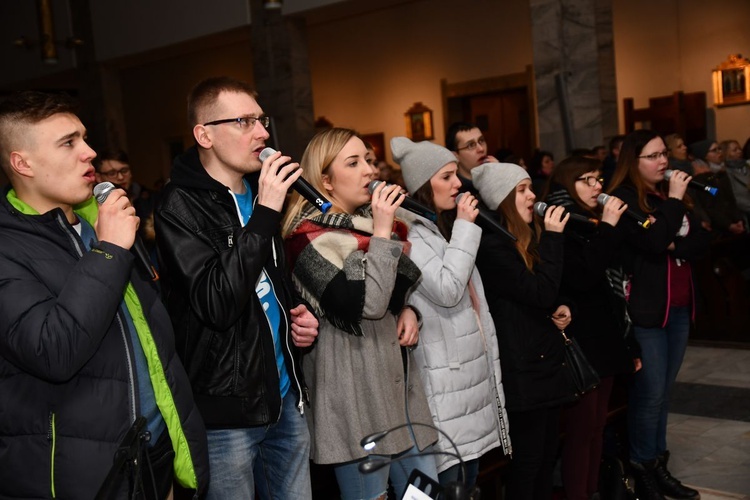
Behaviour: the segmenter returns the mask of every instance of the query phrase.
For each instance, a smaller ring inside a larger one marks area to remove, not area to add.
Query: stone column
[[[83,40],[83,44],[76,49],[76,64],[79,83],[79,99],[81,103],[80,117],[87,130],[89,144],[97,151],[108,149],[122,149],[127,151],[127,141],[124,126],[124,114],[119,76],[119,72],[115,69],[101,64],[96,61],[93,29],[89,4],[89,0],[70,0],[71,20],[73,35]]]
[[[530,0],[535,78],[538,111],[539,143],[541,148],[553,152],[557,161],[562,160],[573,148],[588,148],[605,143],[618,132],[615,70],[612,19],[612,0]]]
[[[254,83],[259,95],[258,100],[264,111],[273,118],[270,145],[276,146],[284,153],[299,161],[307,144],[314,134],[312,92],[307,47],[306,23],[303,17],[281,16],[281,9],[265,9],[263,0],[249,0],[251,7],[251,19]]]

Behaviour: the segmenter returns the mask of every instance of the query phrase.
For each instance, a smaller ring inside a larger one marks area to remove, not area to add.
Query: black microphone
[[[651,224],[651,220],[635,212],[630,209],[626,209],[625,213],[631,218],[635,220],[638,224],[640,226],[645,229],[649,228]],[[607,202],[610,197],[610,195],[602,193],[597,197],[597,201],[600,205],[604,206]]]
[[[570,219],[580,222],[588,224],[598,225],[599,221],[595,218],[591,218],[565,210],[565,213],[568,213],[570,215]],[[544,217],[547,210],[549,206],[546,202],[539,201],[534,204],[534,212],[541,217]]]
[[[147,251],[139,235],[137,233],[131,250],[148,273],[152,281],[158,280],[158,275],[152,264]],[[103,182],[96,185],[93,190],[93,194],[97,201],[100,205],[104,203],[110,194],[116,187],[112,182]]]
[[[437,221],[437,214],[433,211],[415,200],[408,196],[404,195],[404,200],[401,205],[401,207],[423,217],[435,222]],[[385,181],[378,180],[372,180],[368,186],[368,191],[372,194],[377,187],[379,185]]]
[[[700,190],[708,192],[711,196],[716,196],[717,192],[718,192],[718,188],[711,186],[706,185],[701,183],[694,180],[690,180],[688,184],[692,187]],[[668,168],[664,173],[664,178],[669,181],[674,171]]]
[[[319,209],[322,213],[326,213],[331,208],[332,203],[329,201],[313,187],[310,183],[300,176],[293,183],[292,188],[314,206]],[[259,158],[262,163],[264,161],[270,156],[278,151],[266,146],[260,153]]]
[[[508,237],[513,241],[517,241],[517,238],[504,227],[497,221],[492,213],[482,208],[478,207],[477,208],[479,211],[478,218],[482,219],[483,223],[496,232],[502,233]],[[456,203],[458,203],[466,193],[459,193],[456,199]]]

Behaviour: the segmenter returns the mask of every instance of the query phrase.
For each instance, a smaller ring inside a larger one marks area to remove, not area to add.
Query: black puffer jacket
[[[538,248],[542,261],[534,267],[534,272],[529,271],[510,239],[485,227],[476,260],[476,265],[481,275],[488,304],[497,332],[507,409],[513,411],[523,411],[556,406],[576,399],[575,390],[569,371],[564,365],[564,339],[549,317],[561,303],[573,304],[559,297],[563,265],[563,234],[544,231]]]
[[[200,162],[197,151],[194,147],[175,160],[170,182],[165,189],[155,217],[157,244],[161,261],[163,284],[168,309],[174,325],[178,351],[188,372],[196,401],[208,428],[236,428],[269,424],[278,420],[281,407],[279,380],[272,334],[254,287],[262,271],[268,274],[280,302],[283,349],[292,390],[299,396],[304,392],[296,351],[291,339],[289,310],[297,304],[285,268],[285,258],[279,233],[281,213],[257,204],[248,224],[242,228],[235,202],[229,189],[209,176]],[[247,179],[253,184],[253,192],[257,194],[257,176]],[[300,396],[297,407],[302,411],[303,404]]]
[[[698,220],[682,201],[674,198],[662,198],[655,194],[647,194],[648,205],[655,208],[651,214],[657,219],[647,230],[643,230],[632,218],[623,217],[617,226],[617,230],[622,232],[625,244],[623,262],[625,272],[631,277],[628,309],[634,325],[647,328],[662,327],[667,323],[670,297],[669,282],[669,257],[693,262],[707,253],[710,242],[710,233],[703,228]],[[639,208],[637,190],[629,185],[622,185],[611,193],[628,204],[629,209],[644,217],[649,216]],[[688,233],[683,236],[677,236],[684,224]],[[674,250],[668,250],[670,243],[674,243]]]
[[[619,268],[621,264],[622,233],[607,223],[592,225],[570,220],[564,229],[565,249],[561,294],[572,299],[576,305],[576,312],[566,332],[577,340],[587,359],[602,378],[622,373],[632,373],[634,369],[633,359],[640,357],[640,350],[628,327],[625,308],[626,304],[622,294],[617,295],[610,284],[606,274],[608,268]],[[593,217],[577,205],[563,188],[547,197],[547,203],[554,205],[564,204],[570,212],[587,217]]]
[[[0,498],[29,499],[55,498],[72,499],[93,499],[113,463],[114,452],[140,411],[133,349],[124,317],[117,311],[125,294],[126,305],[141,336],[144,351],[153,370],[152,381],[176,451],[175,471],[183,485],[204,489],[208,482],[208,460],[204,425],[194,403],[185,371],[176,355],[170,320],[153,284],[134,270],[132,253],[104,241],[89,252],[59,208],[39,216],[15,198],[12,206],[4,192],[0,199],[0,401]],[[81,216],[93,223],[98,212],[93,198],[75,210]],[[127,497],[127,485],[122,485],[117,498]]]

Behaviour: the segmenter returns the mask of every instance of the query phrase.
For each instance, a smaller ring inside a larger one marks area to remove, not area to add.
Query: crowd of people
[[[556,164],[551,153],[539,150],[528,165],[508,151],[490,156],[482,130],[468,122],[449,126],[444,146],[395,136],[390,143],[395,168],[383,163],[353,129],[331,128],[312,137],[299,163],[278,151],[261,160],[270,121],[248,83],[218,76],[198,83],[187,98],[194,145],[174,160],[169,182],[158,192],[139,187],[124,152],[93,152],[72,101],[62,95],[20,91],[0,102],[0,165],[10,181],[0,202],[0,495],[17,498],[92,498],[106,486],[114,498],[166,499],[176,487],[207,499],[256,498],[311,499],[310,462],[331,465],[343,499],[401,498],[416,477],[453,492],[454,498],[471,498],[482,456],[496,448],[510,458],[504,498],[550,500],[560,432],[565,434],[560,459],[566,499],[599,499],[599,471],[608,406],[616,375],[628,377],[628,456],[639,499],[699,498],[699,493],[670,475],[666,431],[670,393],[682,361],[695,308],[692,264],[706,253],[712,237],[745,233],[750,205],[748,162],[737,141],[701,141],[686,148],[681,137],[640,130],[613,139],[607,147],[578,151]],[[575,340],[600,378],[597,386],[585,391],[577,387],[565,354],[567,336]],[[301,177],[333,205],[325,214],[294,188]],[[404,210],[405,192],[429,213]],[[129,467],[112,459],[130,449]],[[719,187],[715,197],[694,182]],[[147,256],[128,251],[146,242]],[[148,278],[152,266],[160,271],[157,280]]]

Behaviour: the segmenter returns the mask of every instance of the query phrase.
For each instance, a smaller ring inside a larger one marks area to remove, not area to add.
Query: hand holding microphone
[[[376,186],[372,192],[371,206],[373,218],[373,236],[386,238],[390,238],[392,232],[396,209],[401,205],[406,198],[401,192],[401,187],[395,184],[389,185],[383,184]]]
[[[261,177],[259,181],[273,190],[270,199],[271,204],[261,203],[260,194],[258,202],[278,211],[282,209],[286,192],[291,187],[324,214],[331,208],[332,204],[301,176],[301,170],[298,163],[283,164],[291,158],[280,156],[267,165],[272,165],[281,160],[281,164],[274,166],[278,170],[273,173],[270,167],[266,169],[261,168]],[[267,147],[260,152],[259,159],[265,165],[268,158],[277,153],[273,148]],[[281,198],[278,197],[281,192]]]
[[[673,170],[667,169],[664,173],[664,179],[669,181],[669,197],[673,197],[681,200],[684,196],[687,185],[700,190],[707,192],[712,196],[716,196],[718,189],[715,187],[703,184],[694,180],[687,173],[680,170]]]
[[[474,223],[479,214],[478,201],[474,196],[469,193],[459,193],[456,199],[457,210],[456,219],[462,219]]]
[[[158,280],[158,275],[152,265],[147,251],[137,232],[140,220],[135,214],[135,209],[131,204],[124,190],[116,188],[112,182],[101,182],[94,187],[93,194],[100,206],[99,214],[95,229],[99,241],[105,241],[132,251],[135,255],[140,264],[149,275],[152,280]]]
[[[616,225],[619,220],[619,214],[614,221],[605,219],[606,212],[609,207],[615,208],[618,203],[620,204],[619,208],[614,209],[620,214],[624,213],[629,217],[635,220],[641,228],[648,229],[651,224],[651,220],[627,208],[627,205],[618,198],[612,196],[604,193],[600,193],[597,198],[597,202],[601,205],[605,207],[605,214],[602,218],[602,221],[606,222],[613,226]]]
[[[437,221],[437,214],[429,208],[409,197],[402,194],[403,200],[401,203],[401,207],[423,217],[424,217],[434,222]],[[372,180],[368,186],[368,190],[371,194],[375,193],[376,189],[379,185],[384,183],[384,181],[378,180]],[[400,193],[400,187],[397,186],[397,189]]]
[[[489,211],[476,207],[476,214],[471,222],[475,222],[477,218],[483,222],[483,226],[487,227],[494,231],[505,235],[513,241],[517,241],[517,238],[498,222],[494,216]],[[465,199],[471,201],[474,197],[468,193],[460,193],[456,199],[457,204],[461,205]]]
[[[591,218],[578,214],[567,211],[564,206],[549,206],[547,203],[539,201],[534,204],[534,212],[539,216],[544,218],[544,225],[546,230],[554,232],[562,232],[569,219],[588,224],[598,225],[599,221],[597,219]]]
[[[290,162],[291,158],[286,156],[282,156],[279,152],[263,155],[267,148],[261,152],[260,157],[263,164],[261,168],[258,183],[258,204],[280,212],[283,208],[287,193],[295,181],[299,180],[301,173],[298,162]]]

